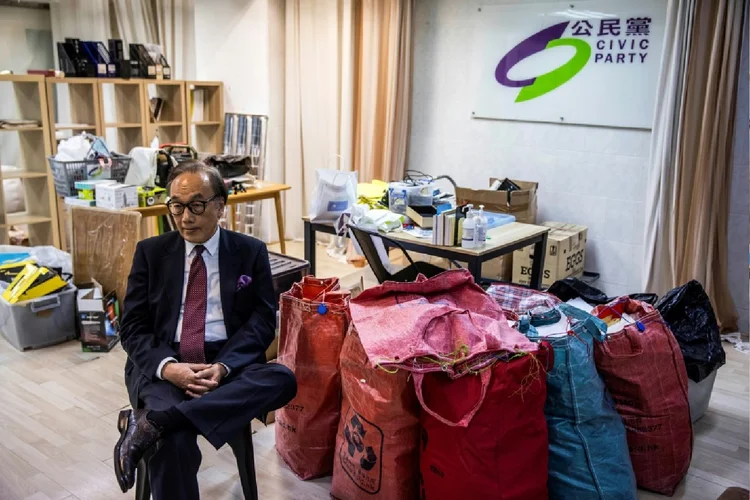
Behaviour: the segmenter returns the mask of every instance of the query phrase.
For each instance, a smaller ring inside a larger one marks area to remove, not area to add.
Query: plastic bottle
[[[488,220],[484,213],[484,205],[479,205],[479,211],[475,213],[475,248],[483,248],[486,244],[486,239],[488,224]]]
[[[472,204],[468,204],[466,208],[466,216],[463,224],[462,239],[461,244],[462,248],[471,249],[475,248],[476,242],[476,236],[475,232],[476,226],[476,219]]]

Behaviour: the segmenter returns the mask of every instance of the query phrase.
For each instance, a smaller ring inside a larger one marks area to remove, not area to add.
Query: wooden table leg
[[[284,224],[281,201],[281,192],[274,194],[274,198],[276,214],[280,248],[282,254],[286,254],[285,235]]]
[[[227,221],[227,228],[232,231],[235,231],[236,223],[236,205],[232,204],[228,204],[226,208],[227,209],[227,213],[226,217]]]
[[[66,209],[69,208],[65,205],[63,197],[57,197],[58,203],[57,213],[58,215],[58,225],[60,237],[60,247],[64,252],[72,253],[71,249],[68,246],[68,223],[70,219],[69,211]]]

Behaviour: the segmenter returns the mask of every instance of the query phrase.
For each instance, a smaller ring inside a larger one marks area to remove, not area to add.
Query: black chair
[[[347,227],[352,231],[373,272],[381,285],[384,281],[407,282],[411,282],[416,280],[418,274],[422,274],[429,279],[447,270],[446,269],[424,262],[415,262],[401,244],[396,241],[383,236],[379,234],[375,234],[353,225]],[[377,237],[382,239],[386,245],[399,248],[410,263],[410,265],[394,274],[389,273],[381,260],[372,237]]]
[[[246,500],[259,500],[257,489],[252,438],[252,432],[250,424],[248,424],[240,437],[228,443],[232,449],[236,458],[243,494]],[[149,500],[151,497],[151,490],[148,469],[148,461],[155,451],[152,449],[138,464],[136,473],[135,496],[135,500]],[[119,428],[120,432],[124,429]]]

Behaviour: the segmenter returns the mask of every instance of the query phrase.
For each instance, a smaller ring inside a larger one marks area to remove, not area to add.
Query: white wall
[[[224,82],[224,112],[232,112],[269,115],[265,177],[267,181],[278,181],[283,170],[283,114],[284,0],[195,0],[196,57],[197,79],[220,81]],[[263,202],[262,215],[262,238],[266,241],[278,241],[273,202]]]
[[[25,74],[28,69],[45,69],[54,67],[50,14],[50,10],[31,8],[0,6],[0,70],[11,70],[17,74]],[[0,150],[3,154],[0,163],[8,165],[15,165],[18,161],[18,138],[16,134],[0,134]],[[0,85],[0,116],[18,118],[13,92],[10,84]]]
[[[196,71],[198,80],[216,80],[224,82],[225,112],[233,112],[257,114],[269,114],[269,63],[268,0],[195,0]]]
[[[610,295],[639,291],[642,264],[645,187],[650,131],[567,125],[471,119],[472,89],[470,78],[475,15],[478,5],[513,2],[501,0],[417,0],[415,9],[413,111],[409,167],[433,174],[450,174],[459,185],[477,188],[486,186],[491,175],[539,182],[539,221],[549,220],[583,224],[589,227],[586,269],[601,272],[601,278],[597,285]]]
[[[50,11],[45,9],[0,6],[0,69],[9,69],[19,74],[25,73],[28,68],[47,69],[47,65],[54,62],[52,58]],[[47,32],[49,38],[40,39],[33,32]]]

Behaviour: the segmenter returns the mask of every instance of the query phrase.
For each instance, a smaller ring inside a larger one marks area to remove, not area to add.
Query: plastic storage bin
[[[99,159],[76,161],[58,161],[51,155],[48,160],[53,176],[56,191],[59,196],[68,197],[77,196],[77,190],[75,186],[76,181],[88,180],[92,177],[88,174],[92,169],[96,169],[101,167]],[[111,159],[111,179],[123,184],[126,178],[130,165],[131,157],[114,153]]]
[[[76,318],[75,314],[76,298],[76,287],[69,283],[63,291],[33,300],[10,304],[0,296],[0,330],[5,338],[15,347],[20,350],[34,349],[63,342],[75,338],[76,334]]]
[[[276,300],[277,305],[281,294],[289,290],[294,283],[301,281],[303,277],[309,273],[309,263],[306,261],[271,252],[269,252],[269,256]]]
[[[718,369],[717,369],[700,382],[695,382],[688,378],[688,393],[691,421],[694,423],[702,417],[708,408]]]

